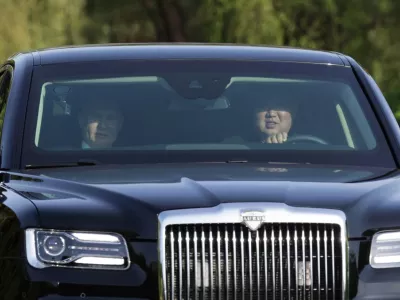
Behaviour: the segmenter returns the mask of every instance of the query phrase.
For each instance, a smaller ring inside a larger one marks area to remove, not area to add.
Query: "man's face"
[[[93,106],[88,109],[80,115],[80,124],[82,131],[84,141],[92,148],[96,148],[111,147],[115,141],[121,128],[123,120],[123,116],[119,110],[112,107],[100,107],[96,108],[94,104]]]
[[[257,125],[260,131],[270,136],[275,135],[279,133],[288,133],[292,125],[292,117],[291,113],[288,109],[283,106],[274,105],[270,105],[270,106],[260,110],[257,113]]]

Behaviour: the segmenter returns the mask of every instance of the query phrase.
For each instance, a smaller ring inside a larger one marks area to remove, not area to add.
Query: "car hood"
[[[108,231],[113,230],[130,232],[134,238],[156,239],[158,227],[157,217],[160,212],[173,209],[211,207],[224,203],[243,202],[244,209],[247,202],[265,203],[270,202],[284,203],[290,206],[339,209],[345,212],[348,220],[350,236],[361,237],[368,229],[388,226],[393,218],[397,218],[398,212],[392,209],[399,206],[400,186],[397,182],[397,173],[392,170],[376,168],[354,168],[335,166],[297,165],[289,164],[254,164],[242,163],[232,164],[205,163],[201,164],[170,165],[166,164],[152,165],[75,167],[52,169],[31,170],[20,173],[12,173],[7,185],[16,192],[33,201],[38,209],[42,227],[77,229],[82,225],[86,230],[103,228]]]

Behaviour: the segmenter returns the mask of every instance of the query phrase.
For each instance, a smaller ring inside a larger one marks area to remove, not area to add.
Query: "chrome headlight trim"
[[[376,269],[395,268],[400,268],[400,230],[383,230],[375,233],[372,238],[370,251],[369,262],[372,268]]]
[[[30,265],[35,268],[42,269],[50,267],[65,268],[72,268],[102,270],[108,270],[121,271],[129,269],[131,265],[129,250],[125,238],[121,235],[117,233],[88,231],[70,230],[44,229],[42,228],[30,228],[25,230],[25,248],[27,260]],[[116,245],[116,243],[105,241],[105,242],[89,240],[79,239],[79,235],[73,235],[76,233],[90,235],[104,235],[113,236],[119,239],[118,244],[124,251],[126,261],[123,267],[119,267],[115,265],[103,264],[93,265],[81,264],[72,266],[67,264],[83,258],[119,258],[119,256],[112,255],[86,254],[80,254],[76,255],[72,258],[61,263],[55,263],[50,260],[46,260],[40,257],[39,253],[40,251],[39,247],[38,234],[44,232],[51,234],[60,234],[83,243],[87,242],[93,244]]]

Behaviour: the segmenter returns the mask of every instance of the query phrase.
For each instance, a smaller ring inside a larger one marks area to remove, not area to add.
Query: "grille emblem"
[[[254,231],[260,228],[260,227],[265,220],[265,216],[263,212],[261,211],[247,211],[241,213],[241,217],[242,221],[250,230]]]

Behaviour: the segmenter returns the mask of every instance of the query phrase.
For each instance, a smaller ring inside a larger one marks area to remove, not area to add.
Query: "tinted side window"
[[[1,75],[0,86],[0,141],[1,141],[3,126],[4,118],[6,109],[7,99],[9,94],[11,83],[11,74],[8,72],[6,72]]]

